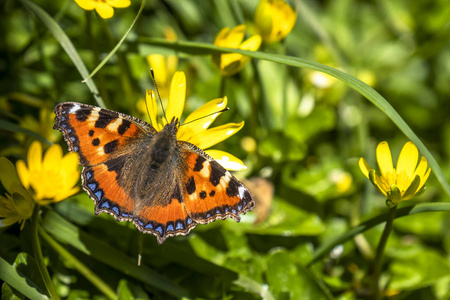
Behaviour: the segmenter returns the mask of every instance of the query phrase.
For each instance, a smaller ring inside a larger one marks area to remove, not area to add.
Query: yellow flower
[[[75,0],[76,3],[82,8],[86,10],[91,10],[95,9],[100,16],[104,19],[109,19],[114,15],[114,11],[113,7],[120,8],[124,8],[130,6],[131,2],[130,0]]]
[[[214,113],[226,108],[227,102],[227,97],[213,100],[205,104],[190,114],[179,128],[177,134],[177,139],[191,143],[202,149],[208,148],[226,139],[243,128],[244,122],[226,124],[209,129],[209,127],[212,123],[221,113]],[[186,93],[186,78],[184,72],[176,72],[172,78],[169,95],[168,104],[166,111],[166,117],[169,122],[174,117],[180,119],[183,111]],[[205,152],[218,162],[224,167],[229,170],[243,170],[247,168],[242,161],[229,153],[218,150],[206,150]],[[167,123],[166,118],[157,118],[157,105],[155,96],[153,90],[147,90],[146,99],[148,105],[151,123],[156,130],[161,131]],[[194,120],[196,121],[189,123]]]
[[[254,21],[257,32],[259,33],[264,41],[268,43],[272,43],[277,42],[284,38],[292,29],[295,24],[296,18],[296,14],[290,6],[284,0],[261,0],[255,12]]]
[[[214,45],[222,47],[254,51],[258,50],[261,44],[261,38],[258,34],[253,36],[243,42],[244,37],[246,30],[246,25],[239,25],[230,30],[228,27],[221,30],[214,40]],[[235,53],[226,53],[222,54],[212,54],[213,61],[217,66],[223,76],[230,76],[240,71],[250,59],[250,57]]]
[[[31,217],[35,204],[29,192],[25,189],[20,181],[14,166],[8,159],[1,157],[0,160],[0,180],[7,193],[6,192],[6,197],[0,196],[0,227],[8,226],[17,222],[22,223],[21,228],[23,228],[25,220]]]
[[[29,149],[27,159],[28,167],[22,159],[16,163],[17,171],[21,181],[27,189],[32,188],[34,192],[34,199],[41,205],[46,205],[52,202],[57,202],[63,200],[79,191],[79,187],[75,186],[79,179],[80,175],[79,166],[79,155],[75,152],[68,153],[64,156],[60,145],[55,144],[49,147],[42,160],[42,145],[38,142],[34,140]]]
[[[387,142],[381,142],[378,146],[376,152],[377,160],[381,175],[377,174],[375,170],[374,171],[362,157],[358,163],[362,172],[387,198],[387,204],[391,206],[396,205],[401,201],[410,199],[419,194],[425,189],[424,185],[430,174],[431,169],[427,168],[427,160],[422,156],[418,165],[419,154],[417,147],[411,142],[407,142],[404,146],[399,156],[396,169],[394,169],[390,150]]]

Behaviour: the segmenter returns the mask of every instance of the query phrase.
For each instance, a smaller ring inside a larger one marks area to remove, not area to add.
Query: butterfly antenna
[[[167,123],[169,123],[167,119],[165,111],[160,94],[158,88],[155,78],[154,73],[152,68],[150,68],[151,76],[157,93],[161,106],[163,113],[163,115]]]
[[[151,121],[151,119],[148,106],[146,99],[144,102],[145,102],[146,110],[149,118]],[[155,125],[153,124],[152,124],[153,126]]]
[[[199,120],[215,114],[227,111],[228,110],[230,109],[227,107],[223,109],[206,115],[190,121],[186,123],[181,124],[180,127],[184,125],[186,125]]]

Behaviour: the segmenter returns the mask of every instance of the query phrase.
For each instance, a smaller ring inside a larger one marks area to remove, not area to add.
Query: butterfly
[[[239,222],[240,216],[253,209],[255,205],[254,199],[246,187],[229,172],[198,147],[185,141],[176,140],[179,122],[175,117],[160,132],[143,120],[118,112],[80,103],[64,102],[55,107],[55,122],[54,129],[61,131],[70,151],[78,152],[83,170],[81,175],[83,188],[95,203],[95,215],[104,212],[114,216],[117,221],[132,221],[139,231],[155,235],[160,245],[169,237],[188,234],[197,224],[204,224],[229,217]]]

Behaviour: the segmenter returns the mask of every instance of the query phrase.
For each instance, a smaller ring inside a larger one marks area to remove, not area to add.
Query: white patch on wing
[[[99,113],[98,110],[93,109],[91,112],[90,117],[89,115],[89,120],[92,121],[97,121],[99,117]]]
[[[211,172],[210,169],[210,162],[206,160],[203,163],[203,167],[200,171],[199,173],[200,173],[202,177],[207,178],[209,177]]]
[[[105,155],[104,148],[103,144],[102,146],[96,148],[98,149],[96,149],[97,155],[101,155],[101,156]]]
[[[81,107],[77,104],[74,104],[72,108],[70,109],[69,113],[76,113],[76,110],[77,112],[80,108]]]
[[[121,125],[123,120],[119,118],[115,119],[112,123],[111,121],[106,127],[106,129],[113,132],[117,132],[118,131],[118,127]]]
[[[228,184],[231,178],[231,175],[228,171],[225,174],[225,176],[222,176],[220,180],[220,184],[225,190],[228,186]],[[229,174],[230,176],[228,176]],[[228,175],[227,174],[228,172]]]
[[[245,187],[241,185],[241,187],[240,185],[238,189],[239,191],[239,196],[242,200],[243,199],[245,191],[246,191],[246,188]]]

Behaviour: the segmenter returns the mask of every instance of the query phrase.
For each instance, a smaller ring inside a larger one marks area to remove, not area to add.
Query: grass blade
[[[17,290],[28,298],[31,299],[49,299],[33,282],[22,274],[15,270],[13,266],[12,266],[6,261],[0,257],[0,279],[7,283],[9,285]]]
[[[103,66],[117,51],[123,43],[128,35],[131,31],[139,17],[142,12],[145,5],[145,0],[143,0],[141,4],[141,6],[135,18],[129,28],[121,39],[111,52],[106,56],[103,60],[86,79],[82,81],[85,82],[92,78]]]
[[[73,44],[69,38],[56,21],[45,11],[35,3],[27,0],[22,0],[22,3],[42,21],[58,42],[65,51],[72,61],[83,79],[89,76],[89,73],[85,65]],[[96,101],[99,106],[105,108],[105,105],[93,80],[91,79],[86,81],[87,86],[93,95]]]

